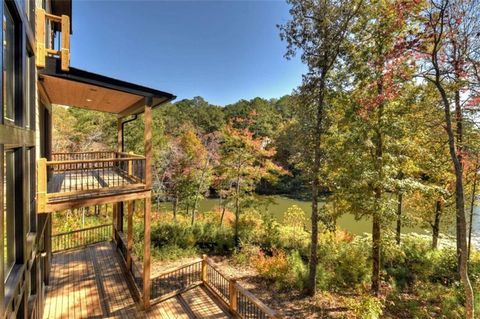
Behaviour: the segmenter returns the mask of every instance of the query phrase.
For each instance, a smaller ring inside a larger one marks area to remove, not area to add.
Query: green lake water
[[[264,198],[272,199],[272,203],[267,206],[267,211],[280,220],[282,220],[284,212],[293,205],[296,205],[304,210],[308,217],[311,211],[311,202],[299,200],[280,196],[264,196]],[[357,221],[352,214],[345,214],[337,220],[337,226],[354,234],[371,233],[371,221],[366,218]],[[212,199],[208,198],[200,201],[198,209],[200,212],[214,211],[219,205],[218,199]],[[428,233],[419,227],[412,228],[404,227],[401,232],[405,233],[414,232],[423,234]],[[161,209],[171,210],[171,205],[163,202]],[[391,229],[394,230],[394,226],[392,223]]]

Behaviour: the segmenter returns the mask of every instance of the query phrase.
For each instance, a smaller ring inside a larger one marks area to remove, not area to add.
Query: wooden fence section
[[[160,302],[182,292],[201,284],[205,286],[225,304],[233,315],[239,318],[252,319],[274,319],[281,318],[275,312],[263,303],[250,292],[237,283],[235,279],[229,279],[218,270],[206,256],[203,256],[202,260],[196,261],[187,265],[183,265],[158,276],[152,280],[152,303]]]
[[[52,252],[56,252],[80,247],[100,242],[109,240],[112,236],[112,227],[110,223],[102,225],[86,228],[81,229],[63,233],[56,234],[52,235]]]

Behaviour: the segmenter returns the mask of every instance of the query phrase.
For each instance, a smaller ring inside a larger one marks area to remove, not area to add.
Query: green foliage
[[[347,304],[351,311],[352,311],[356,318],[369,319],[376,319],[380,318],[383,312],[383,306],[381,301],[377,298],[367,294],[366,294],[350,299],[348,299]]]
[[[307,271],[304,263],[298,252],[293,252],[287,255],[284,251],[278,250],[280,251],[275,250],[271,256],[266,255],[261,252],[255,257],[253,259],[254,266],[260,276],[265,279],[272,282],[280,289],[287,289],[292,288],[303,289]]]

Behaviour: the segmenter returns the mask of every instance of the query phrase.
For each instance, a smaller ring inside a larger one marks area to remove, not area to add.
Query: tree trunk
[[[403,193],[399,192],[401,193],[398,193],[397,215],[396,235],[396,241],[397,245],[400,245],[401,241],[401,237],[402,219],[401,221],[402,215],[403,197]]]
[[[317,267],[318,263],[318,227],[319,215],[318,202],[320,182],[319,178],[321,162],[321,140],[323,116],[326,71],[324,71],[320,80],[319,95],[317,108],[314,144],[314,161],[312,169],[312,202],[311,225],[311,246],[309,266],[309,273],[307,285],[307,294],[310,296],[314,296],[316,292]]]
[[[193,225],[195,221],[195,213],[197,209],[199,194],[200,196],[201,188],[202,188],[206,172],[207,169],[209,164],[210,159],[208,155],[207,156],[207,160],[206,158],[205,164],[203,168],[199,183],[195,194],[193,207],[192,220],[191,224]]]
[[[222,200],[220,204],[222,208],[222,209],[220,221],[220,227],[224,226],[223,225],[223,223],[226,207],[223,202]]]
[[[474,174],[472,191],[470,203],[470,213],[469,220],[468,241],[468,259],[470,259],[471,247],[471,240],[473,224],[473,219],[475,200],[476,195],[477,175],[477,167],[476,165]]]
[[[173,203],[173,218],[175,221],[177,216],[178,202],[178,197],[175,193],[175,195]]]
[[[377,183],[380,183],[374,189],[374,209],[372,219],[372,268],[371,289],[374,295],[378,295],[380,290],[380,274],[381,262],[380,258],[381,244],[381,204],[383,189],[383,135],[382,131],[383,127],[384,102],[378,104],[377,113],[377,121],[375,129],[374,127],[375,137],[374,143],[375,147],[375,158],[373,159],[376,172],[377,172]],[[380,78],[377,82],[377,92],[378,96],[382,96],[384,91],[383,82],[383,76],[384,62],[381,58],[378,62],[379,74]],[[382,57],[383,48],[380,44],[378,48],[379,57]]]
[[[438,245],[439,232],[440,228],[440,222],[442,210],[441,209],[441,204],[440,200],[436,200],[434,222],[432,225],[432,249],[437,249]]]
[[[374,294],[377,295],[379,294],[380,286],[380,263],[381,233],[381,229],[380,220],[378,214],[374,214],[372,221],[372,272],[371,289]]]
[[[237,176],[236,188],[235,209],[235,215],[234,236],[234,244],[236,248],[238,248],[240,244],[239,235],[239,225],[240,205],[239,201],[240,191],[240,175]]]
[[[461,153],[455,144],[455,135],[453,130],[450,109],[450,103],[447,94],[442,85],[440,77],[440,72],[437,63],[434,63],[436,74],[436,78],[434,82],[441,96],[444,107],[445,121],[448,140],[449,152],[453,163],[455,175],[456,212],[456,230],[458,265],[458,269],[465,296],[465,302],[466,318],[470,319],[474,319],[474,298],[472,286],[468,274],[468,261],[467,238],[464,194],[463,181],[463,169],[461,159]],[[457,135],[462,134],[461,127],[457,124]],[[459,103],[456,107],[456,111],[457,117],[461,107]]]

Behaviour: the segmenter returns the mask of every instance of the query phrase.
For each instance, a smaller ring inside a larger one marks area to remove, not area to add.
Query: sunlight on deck
[[[50,280],[50,284],[47,288],[47,294],[44,318],[197,318],[207,318],[212,319],[231,318],[214,299],[212,295],[200,286],[187,291],[160,303],[153,305],[145,312],[138,308],[119,262],[110,243],[105,242],[83,248],[54,254]]]

